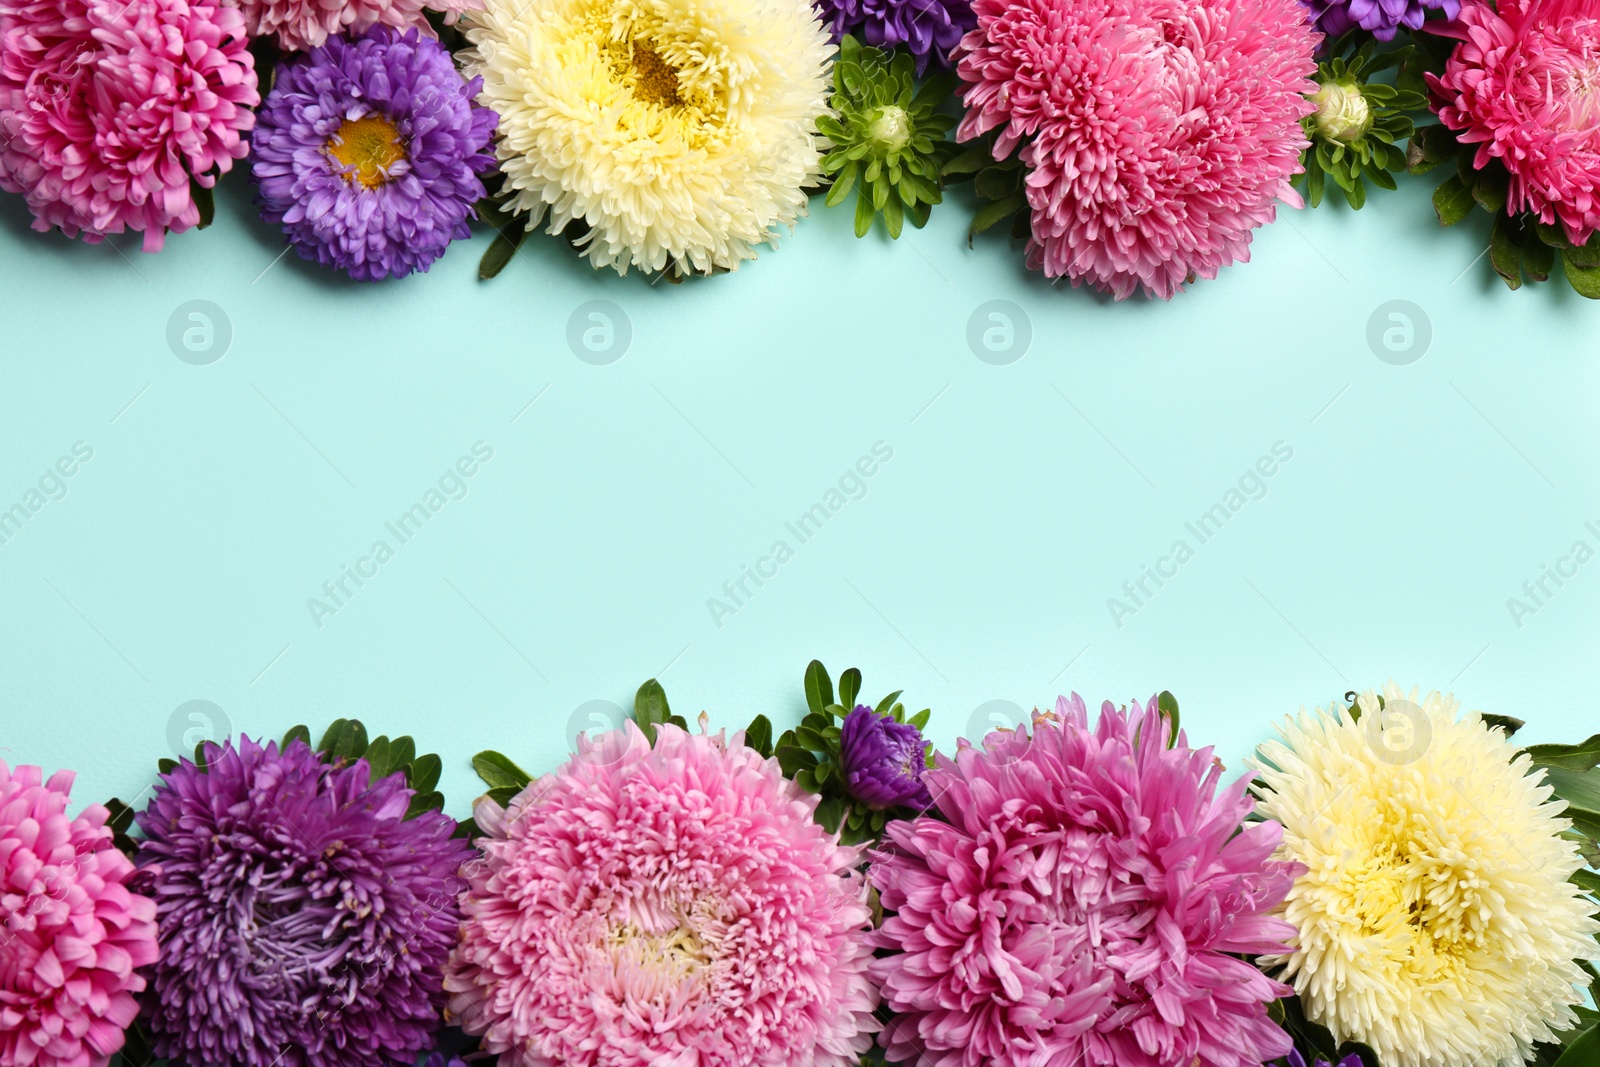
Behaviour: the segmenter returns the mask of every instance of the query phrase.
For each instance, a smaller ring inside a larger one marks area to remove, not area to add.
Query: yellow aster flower
[[[528,213],[530,230],[548,217],[550,233],[559,233],[576,220],[586,231],[579,245],[596,268],[660,270],[670,265],[679,273],[734,269],[806,212],[804,188],[818,176],[823,143],[814,124],[826,112],[832,44],[809,0],[488,0],[464,20],[472,47],[462,55],[469,75],[485,79],[479,101],[500,115],[498,149],[512,211]]]
[[[1568,879],[1583,864],[1574,842],[1559,835],[1570,826],[1538,769],[1475,711],[1457,718],[1458,703],[1449,696],[1403,692],[1392,683],[1384,688],[1384,708],[1372,690],[1358,697],[1359,721],[1341,709],[1303,713],[1280,728],[1281,740],[1262,745],[1256,767],[1266,784],[1260,811],[1286,828],[1279,856],[1305,866],[1279,913],[1300,931],[1294,953],[1266,959],[1300,995],[1307,1017],[1328,1027],[1338,1039],[1367,1043],[1386,1067],[1516,1067],[1529,1057],[1533,1045],[1573,1026],[1588,978],[1573,960],[1596,955],[1592,907]]]

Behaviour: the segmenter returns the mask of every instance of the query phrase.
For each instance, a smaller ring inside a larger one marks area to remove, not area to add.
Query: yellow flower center
[[[327,143],[327,152],[342,168],[343,176],[353,184],[357,183],[370,190],[388,181],[390,169],[405,158],[405,146],[397,128],[382,116],[370,114],[358,119],[346,120]]]
[[[636,40],[632,42],[631,67],[633,78],[632,90],[635,96],[655,106],[669,109],[681,107],[683,102],[679,94],[679,75],[677,70],[664,60],[649,44]]]

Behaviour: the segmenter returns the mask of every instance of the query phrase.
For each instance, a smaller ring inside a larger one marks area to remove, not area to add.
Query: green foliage
[[[1376,42],[1369,40],[1347,58],[1338,53],[1320,65],[1316,78],[1319,89],[1311,98],[1319,110],[1301,120],[1311,144],[1304,154],[1304,172],[1294,180],[1305,189],[1312,208],[1322,203],[1327,182],[1330,178],[1352,208],[1360,209],[1367,200],[1367,182],[1389,191],[1397,188],[1393,175],[1406,169],[1406,152],[1398,146],[1414,134],[1413,115],[1426,112],[1427,98],[1419,89],[1370,80],[1374,75],[1407,63],[1416,51],[1411,45],[1374,55]]]
[[[1441,226],[1454,226],[1468,219],[1479,208],[1492,217],[1489,241],[1489,261],[1496,274],[1513,290],[1520,288],[1525,279],[1537,283],[1548,279],[1560,259],[1565,277],[1576,292],[1589,299],[1600,299],[1600,233],[1591,238],[1585,246],[1572,246],[1561,227],[1540,223],[1532,213],[1509,214],[1507,199],[1510,175],[1500,160],[1490,160],[1483,168],[1476,167],[1477,145],[1460,143],[1452,130],[1436,123],[1416,130],[1408,150],[1408,169],[1413,173],[1426,173],[1445,164],[1454,164],[1453,170],[1436,189],[1432,201]]]
[[[413,739],[407,735],[392,739],[382,736],[369,740],[366,728],[359,720],[341,718],[330,724],[315,748],[324,762],[338,767],[364,758],[369,765],[373,782],[400,772],[404,775],[407,786],[414,793],[405,818],[413,818],[427,811],[442,810],[444,798],[437,788],[442,771],[442,760],[435,754],[418,754]],[[281,745],[285,747],[297,740],[309,742],[310,733],[306,726],[298,725],[287,732]]]
[[[853,189],[856,193],[855,233],[863,238],[881,213],[891,239],[900,237],[905,220],[919,229],[926,224],[933,205],[942,202],[941,165],[952,149],[946,136],[956,119],[940,110],[955,88],[955,78],[945,73],[916,84],[913,57],[907,53],[890,54],[845,35],[834,68],[833,114],[818,118],[817,129],[834,144],[822,161],[822,170],[833,179],[825,201],[829,208],[843,203]]]
[[[1023,184],[1027,169],[1016,151],[1002,160],[994,156],[996,135],[992,132],[972,141],[969,146],[946,162],[941,173],[947,183],[971,180],[981,204],[969,228],[969,246],[976,235],[1005,223],[1012,239],[1027,239],[1031,233],[1030,217]]]
[[[838,832],[846,845],[879,841],[889,820],[917,815],[911,809],[874,810],[855,800],[847,789],[840,745],[840,723],[856,707],[861,690],[862,672],[852,667],[839,677],[837,700],[830,674],[821,662],[813,659],[804,672],[804,688],[808,712],[797,728],[785,732],[771,749],[762,755],[776,755],[785,775],[806,790],[822,797],[815,817],[829,832]],[[900,700],[901,692],[896,690],[878,702],[874,711],[924,730],[932,713],[928,708],[908,717]],[[771,725],[765,716],[759,716],[746,732],[747,744],[754,737],[771,738]],[[931,751],[924,757],[931,766]]]
[[[1320,1060],[1339,1065],[1346,1056],[1356,1055],[1364,1067],[1381,1067],[1376,1054],[1368,1045],[1350,1041],[1338,1042],[1328,1028],[1307,1019],[1298,996],[1292,995],[1269,1004],[1269,1016],[1288,1033],[1307,1064],[1313,1064]]]

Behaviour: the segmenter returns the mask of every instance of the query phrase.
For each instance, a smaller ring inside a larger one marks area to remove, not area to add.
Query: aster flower
[[[921,76],[931,64],[939,68],[948,68],[950,51],[975,24],[970,0],[816,0],[818,10],[831,28],[835,40],[841,43],[846,34],[859,34],[868,45],[888,50],[903,47],[915,60],[917,74]]]
[[[1302,866],[1279,913],[1299,930],[1294,951],[1261,959],[1295,987],[1307,1018],[1328,1028],[1336,1039],[1366,1043],[1386,1067],[1517,1067],[1542,1043],[1573,1027],[1587,977],[1574,960],[1594,953],[1592,906],[1568,878],[1583,865],[1575,842],[1561,836],[1570,827],[1541,772],[1476,711],[1459,716],[1453,697],[1402,691],[1391,682],[1383,693],[1364,692],[1350,711],[1303,713],[1280,728],[1281,739],[1261,746],[1262,812],[1285,827],[1279,858]]]
[[[914,87],[911,56],[903,52],[892,58],[878,48],[863,46],[846,34],[834,70],[833,114],[818,118],[818,127],[834,145],[822,161],[822,169],[834,180],[825,202],[830,207],[842,203],[853,189],[857,189],[855,232],[863,238],[881,211],[891,238],[899,238],[906,217],[918,228],[926,224],[932,206],[942,201],[940,169],[949,147],[946,135],[955,119],[939,110],[953,90],[953,79],[941,75]]]
[[[853,797],[875,810],[897,807],[924,809],[932,805],[932,799],[921,779],[924,771],[927,745],[916,725],[897,722],[891,714],[880,714],[870,705],[857,705],[845,718],[842,725],[840,746],[847,789]]]
[[[439,12],[451,23],[464,11],[481,6],[478,0],[232,0],[245,16],[247,31],[251,37],[272,37],[285,52],[305,51],[321,45],[332,35],[340,33],[358,34],[379,25],[405,30],[413,28],[427,30],[427,11]]]
[[[126,231],[143,232],[145,251],[160,251],[167,231],[181,232],[202,223],[202,212],[191,187],[209,189],[248,149],[240,134],[250,129],[258,98],[255,72],[239,11],[214,0],[0,0],[0,189],[24,195],[40,233],[55,228],[93,244]]]
[[[412,1063],[442,1024],[442,973],[458,922],[459,867],[473,854],[469,845],[451,836],[456,824],[406,784],[411,770],[375,777],[372,766],[433,764],[427,776],[437,777],[437,757],[412,760],[409,739],[374,741],[370,749],[360,725],[340,722],[325,740],[332,764],[306,743],[303,728],[286,743],[204,745],[202,765],[185,760],[163,774],[152,801],[136,820],[144,835],[137,857],[143,884],[160,903],[161,960],[154,969],[143,1021],[154,1054],[180,1067],[229,1064],[244,1067],[378,1067]]]
[[[816,801],[785,780],[777,764],[736,739],[691,734],[665,721],[653,725],[654,743],[630,720],[621,730],[593,739],[580,734],[577,755],[560,770],[532,782],[505,807],[485,797],[475,811],[485,857],[472,871],[459,943],[446,979],[452,1016],[506,1067],[639,1067],[691,1063],[701,1067],[852,1067],[871,1043],[876,999],[867,977],[869,912],[856,849],[842,847],[812,819]]]
[[[114,847],[107,808],[90,804],[74,819],[66,814],[74,773],[62,770],[45,782],[38,766],[11,767],[0,760],[0,1063],[10,1067],[104,1067],[123,1045],[125,1028],[134,1020],[145,981],[136,969],[156,961],[156,903],[128,889],[134,865]]]
[[[252,165],[264,218],[281,226],[301,258],[340,268],[359,280],[379,280],[427,270],[453,240],[469,238],[474,204],[486,194],[479,175],[494,165],[488,146],[495,125],[494,113],[471,102],[482,83],[465,84],[447,51],[434,39],[379,26],[358,38],[332,37],[308,54],[279,66],[258,120]]]
[[[1292,867],[1269,859],[1281,836],[1276,823],[1241,824],[1252,808],[1244,779],[1219,790],[1221,768],[1208,749],[1193,751],[1162,715],[1156,699],[1130,713],[1105,703],[1097,726],[1091,728],[1084,702],[1074,695],[1028,728],[992,732],[981,749],[965,746],[924,775],[940,815],[889,824],[886,848],[873,854],[869,875],[889,915],[874,940],[883,953],[871,966],[889,1008],[899,1013],[881,1037],[889,1059],[938,1067],[1034,1067],[1044,1063],[1108,1067],[1254,1067],[1290,1053],[1291,1040],[1268,1016],[1267,1003],[1288,992],[1238,955],[1282,950],[1292,927],[1268,914],[1290,887]]]
[[[1422,171],[1453,156],[1459,144],[1471,165],[1441,185],[1434,199],[1442,223],[1449,225],[1467,216],[1476,200],[1498,216],[1490,261],[1514,289],[1524,268],[1537,281],[1548,275],[1555,249],[1561,251],[1569,280],[1585,296],[1600,297],[1600,243],[1591,240],[1600,228],[1600,112],[1595,104],[1600,75],[1600,12],[1583,0],[1505,0],[1496,7],[1482,0],[1466,0],[1457,19],[1436,31],[1459,40],[1441,74],[1427,76],[1437,113],[1450,138],[1428,137],[1412,151],[1413,170]]]
[[[1247,258],[1251,231],[1274,217],[1276,200],[1301,204],[1290,184],[1307,141],[1299,120],[1311,111],[1313,55],[1319,39],[1297,0],[974,0],[978,24],[955,51],[968,111],[956,133],[963,142],[994,130],[993,159],[1004,160],[1019,151],[1027,178],[985,212],[989,224],[1026,210],[1029,224],[1028,265],[1048,275],[1094,285],[1122,300],[1138,289],[1168,299],[1193,277],[1211,278],[1226,264]]]
[[[1374,74],[1406,61],[1412,54],[1411,48],[1392,50],[1375,57],[1370,42],[1347,58],[1338,55],[1320,64],[1315,78],[1318,88],[1309,98],[1316,109],[1301,121],[1312,146],[1306,156],[1304,177],[1310,205],[1315,208],[1322,201],[1327,177],[1332,179],[1353,209],[1365,205],[1367,181],[1390,191],[1398,188],[1390,172],[1406,169],[1406,151],[1398,146],[1412,136],[1415,127],[1409,113],[1426,108],[1426,98],[1419,92],[1371,80]]]
[[[468,72],[484,81],[480,101],[500,114],[499,152],[506,209],[532,230],[548,218],[549,232],[558,234],[577,223],[577,245],[596,268],[705,273],[735,269],[806,212],[806,192],[819,175],[822,144],[815,121],[827,112],[829,39],[808,0],[487,0],[486,10],[464,20],[472,46],[462,56]]]
[[[1331,40],[1357,29],[1366,31],[1379,41],[1392,41],[1401,27],[1409,30],[1421,29],[1429,13],[1438,12],[1446,19],[1455,19],[1460,7],[1460,0],[1304,0],[1318,29]]]

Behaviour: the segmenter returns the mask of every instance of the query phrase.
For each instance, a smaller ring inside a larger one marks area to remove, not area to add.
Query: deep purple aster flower
[[[461,866],[475,853],[465,841],[452,837],[455,821],[433,810],[405,819],[412,793],[401,773],[373,782],[365,760],[330,767],[305,742],[262,746],[245,737],[239,746],[207,746],[205,771],[186,761],[167,774],[137,821],[146,838],[137,854],[142,890],[157,901],[161,958],[153,967],[143,1015],[155,1054],[181,1067],[382,1067],[413,1063],[442,1025],[444,964],[457,935]]]
[[[1318,29],[1331,40],[1357,27],[1370,32],[1379,40],[1391,41],[1400,27],[1415,30],[1422,26],[1428,11],[1440,11],[1445,19],[1454,19],[1460,11],[1460,0],[1304,0]]]
[[[915,57],[919,76],[925,72],[931,60],[938,68],[949,68],[950,52],[966,32],[976,27],[977,22],[969,0],[815,0],[816,7],[825,24],[830,25],[835,41],[847,33],[854,33],[870,45],[888,49],[903,45]]]
[[[488,146],[496,124],[494,112],[473,104],[482,82],[465,83],[446,48],[414,29],[404,32],[380,25],[358,37],[330,37],[322,46],[277,68],[275,83],[261,107],[252,139],[252,166],[264,219],[281,225],[300,257],[342,269],[358,280],[378,280],[427,270],[453,240],[470,237],[468,219],[485,191],[479,176],[495,164]]]
[[[857,799],[877,810],[900,806],[922,809],[932,806],[932,798],[922,781],[926,744],[917,726],[897,722],[888,714],[879,715],[871,706],[858,705],[846,716],[841,727],[841,753],[848,790]]]
[[[1298,1050],[1292,1050],[1287,1058],[1288,1067],[1307,1067],[1305,1059]],[[1339,1061],[1337,1067],[1362,1067],[1362,1061],[1358,1055],[1350,1054]],[[1330,1067],[1329,1061],[1320,1059],[1315,1061],[1314,1067]],[[429,1067],[434,1067],[430,1063]]]

